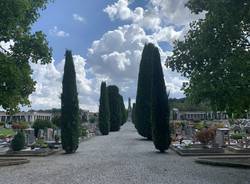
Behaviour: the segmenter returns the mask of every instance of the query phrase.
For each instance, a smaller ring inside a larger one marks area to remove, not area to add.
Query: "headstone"
[[[38,138],[40,139],[44,139],[44,130],[40,129],[38,131]]]
[[[53,129],[52,128],[48,128],[47,130],[46,128],[45,135],[45,141],[53,141],[54,139],[53,133]]]
[[[29,128],[24,130],[25,132],[25,142],[27,146],[28,144],[28,146],[33,144],[35,141],[35,136],[34,129],[33,128]]]
[[[220,147],[224,147],[225,145],[225,140],[226,136],[229,137],[229,129],[227,128],[218,128],[216,131],[215,143]]]
[[[194,132],[194,128],[192,126],[188,125],[185,130],[186,137],[189,139],[191,139],[193,136]]]

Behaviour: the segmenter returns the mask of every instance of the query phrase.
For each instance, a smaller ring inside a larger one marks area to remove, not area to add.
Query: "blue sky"
[[[137,80],[141,55],[145,43],[153,42],[159,49],[162,59],[163,70],[167,89],[170,93],[170,97],[180,98],[184,96],[181,90],[182,83],[188,81],[177,73],[172,71],[164,66],[166,58],[172,54],[173,42],[178,39],[182,39],[189,28],[189,23],[199,17],[192,15],[188,9],[184,6],[187,0],[178,1],[174,0],[105,0],[74,0],[70,1],[66,0],[57,0],[49,4],[47,8],[41,12],[41,16],[33,26],[31,31],[37,31],[41,30],[46,34],[50,45],[53,49],[53,63],[43,66],[32,64],[33,74],[33,79],[37,81],[36,90],[30,97],[33,109],[41,109],[56,108],[60,107],[61,82],[63,73],[64,59],[64,54],[66,49],[71,49],[73,52],[77,78],[77,82],[80,106],[81,108],[93,111],[97,111],[99,102],[100,85],[102,81],[106,81],[108,85],[117,85],[126,102],[129,96],[134,102],[136,94]]]
[[[64,56],[65,48],[70,49],[76,54],[86,55],[88,49],[91,45],[94,40],[98,39],[106,32],[114,29],[124,24],[125,23],[119,20],[111,21],[110,20],[107,14],[103,12],[103,9],[109,4],[116,2],[116,0],[109,0],[105,1],[101,0],[74,0],[70,2],[70,4],[68,0],[56,0],[48,5],[47,9],[41,11],[41,16],[38,20],[33,26],[32,30],[35,31],[42,30],[47,36],[50,45],[53,49],[53,56],[56,61],[61,60]],[[57,37],[49,33],[50,30],[54,28],[55,25],[58,29],[64,31],[70,35],[65,38]],[[133,8],[140,6],[145,6],[147,3],[147,1],[142,1],[135,1],[129,6]],[[82,17],[85,20],[82,22],[74,21],[73,14],[76,14]]]
[[[88,48],[94,39],[98,38],[105,32],[109,29],[112,29],[113,23],[109,21],[108,16],[104,16],[103,10],[107,4],[103,1],[97,0],[77,0],[71,1],[71,3],[67,0],[56,0],[48,5],[47,9],[41,12],[41,16],[38,21],[33,25],[33,30],[42,30],[47,34],[50,45],[53,49],[53,57],[57,60],[62,59],[66,48],[71,49],[76,53],[85,55]],[[49,34],[49,30],[53,29],[56,25],[58,29],[63,30],[71,35],[64,38],[54,36]],[[73,14],[77,14],[85,19],[83,22],[73,21]]]

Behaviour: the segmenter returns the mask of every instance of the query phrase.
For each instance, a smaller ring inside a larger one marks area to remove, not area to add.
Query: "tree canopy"
[[[52,0],[38,0],[34,1],[26,0],[1,0],[0,3],[0,65],[0,106],[1,106],[8,111],[17,111],[19,105],[29,105],[30,103],[28,97],[35,89],[35,82],[31,77],[32,71],[30,67],[29,62],[45,64],[51,62],[51,55],[52,51],[47,42],[45,34],[40,31],[32,33],[31,28],[32,24],[38,19],[40,10],[46,8],[47,3]],[[8,43],[11,48],[7,48],[2,45]]]
[[[190,28],[183,41],[179,40],[175,42],[172,56],[168,57],[167,64],[171,69],[179,72],[190,80],[188,85],[184,86],[185,94],[196,103],[202,102],[209,103],[213,110],[227,111],[229,114],[234,113],[240,113],[244,112],[250,108],[250,44],[250,2],[247,0],[241,0],[237,1],[233,0],[219,0],[215,1],[207,0],[189,0],[186,5],[192,12],[197,14],[204,13],[206,17],[190,23]]]

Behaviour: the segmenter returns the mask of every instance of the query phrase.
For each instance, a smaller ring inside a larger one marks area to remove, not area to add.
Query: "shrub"
[[[96,118],[93,116],[89,118],[89,122],[92,124],[94,124],[96,122]]]
[[[11,143],[11,147],[13,151],[19,151],[24,148],[25,142],[25,137],[23,132],[21,131],[19,131],[14,137]]]
[[[80,135],[81,137],[85,137],[87,134],[87,130],[86,126],[82,125],[80,127]]]
[[[205,126],[203,122],[198,122],[200,123],[196,123],[194,126],[195,129],[202,130]]]
[[[207,145],[209,142],[214,140],[216,133],[215,129],[211,128],[205,128],[203,129],[198,132],[197,131],[196,137],[198,140],[199,141],[203,144]]]
[[[35,148],[47,148],[48,146],[48,145],[43,139],[40,139],[36,140],[36,142],[30,147]]]
[[[29,124],[26,122],[19,122],[15,123],[12,123],[12,128],[15,129],[25,129],[29,127]]]
[[[54,125],[48,120],[43,120],[37,119],[34,123],[32,127],[34,128],[35,136],[36,137],[38,136],[38,132],[40,128],[41,129],[43,130],[47,128],[54,128]]]
[[[230,137],[232,139],[239,140],[240,139],[244,139],[242,138],[246,135],[242,133],[234,133],[236,134],[231,134]]]

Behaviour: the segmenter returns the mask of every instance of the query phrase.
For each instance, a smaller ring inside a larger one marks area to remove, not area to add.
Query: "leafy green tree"
[[[11,147],[13,151],[19,151],[24,148],[25,144],[25,137],[23,132],[21,131],[19,131],[14,137],[11,143]]]
[[[8,1],[0,0],[0,42],[4,43],[12,43],[9,49],[3,47],[3,44],[0,44],[0,105],[6,110],[13,113],[19,110],[19,105],[29,105],[30,103],[28,97],[35,89],[35,81],[31,78],[32,70],[28,62],[45,64],[51,62],[51,58],[52,50],[48,47],[48,43],[46,40],[46,36],[40,31],[32,33],[31,28],[32,24],[38,19],[41,9],[45,9],[47,4],[51,0],[38,0],[34,1],[26,0],[6,0]]]
[[[40,129],[43,130],[47,128],[54,128],[54,125],[48,120],[42,120],[39,119],[35,120],[35,121],[32,127],[34,128],[35,137],[38,137],[38,133]]]
[[[110,112],[110,131],[119,131],[120,129],[122,117],[121,116],[120,99],[119,94],[119,90],[117,86],[113,85],[107,87],[108,91],[109,104]]]
[[[109,107],[108,92],[106,87],[106,83],[104,82],[102,82],[101,87],[100,99],[99,112],[99,126],[100,132],[104,135],[108,135],[110,130],[110,114]]]
[[[140,135],[147,138],[151,140],[152,138],[151,117],[151,102],[152,74],[152,69],[153,57],[154,45],[150,43],[145,45],[143,50],[142,57],[140,64],[137,89],[136,101],[135,118],[135,122],[136,122],[135,126],[137,130]]]
[[[61,107],[61,134],[62,146],[66,153],[73,153],[77,150],[79,142],[79,106],[77,89],[76,82],[76,76],[75,71],[74,64],[71,51],[67,50],[65,56],[66,57],[65,62],[63,80],[62,84]]]
[[[153,141],[156,149],[157,149],[161,152],[165,152],[166,149],[168,149],[171,142],[170,132],[169,127],[169,115],[170,113],[168,103],[168,95],[166,91],[166,89],[163,72],[162,70],[161,59],[159,51],[157,47],[155,47],[153,56],[154,60],[152,70],[153,68],[152,83],[152,131]]]
[[[176,41],[174,46],[173,55],[167,59],[167,64],[171,69],[179,72],[190,80],[189,84],[184,84],[184,89],[185,93],[190,99],[196,103],[202,102],[209,103],[214,111],[227,111],[230,116],[233,113],[243,113],[250,109],[250,58],[250,44],[249,40],[250,30],[250,5],[249,1],[243,0],[238,1],[232,0],[219,0],[215,1],[207,0],[189,0],[187,6],[192,12],[198,14],[205,13],[205,18],[191,23],[191,28],[186,35],[184,41]]]

